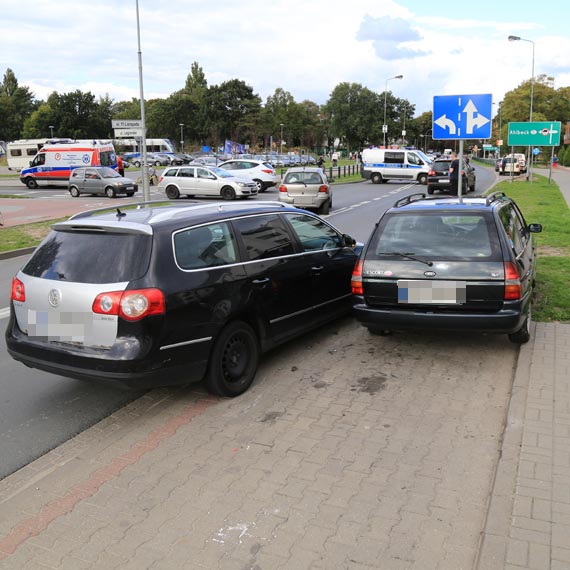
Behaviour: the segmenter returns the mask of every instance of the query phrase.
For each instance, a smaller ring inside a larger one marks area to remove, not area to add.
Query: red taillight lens
[[[23,302],[26,300],[24,284],[18,279],[15,276],[12,281],[11,293],[11,297],[10,297],[12,301],[18,301]]]
[[[321,185],[319,188],[319,192],[321,192],[326,193],[328,190],[328,186],[326,185]]]
[[[431,169],[428,173],[428,176],[435,176],[436,174],[436,172],[432,170]]]
[[[163,176],[160,176],[159,179],[159,183],[162,182],[163,178]]]
[[[359,260],[356,264],[354,268],[352,273],[351,284],[352,293],[356,295],[363,295],[362,274],[363,265],[363,261]]]
[[[270,175],[274,174],[274,171],[272,170],[266,169],[262,169],[262,172],[268,174],[272,174]]]
[[[284,185],[280,185],[279,188],[279,192],[285,192],[286,194],[287,190],[287,187]]]
[[[515,264],[511,262],[504,262],[505,278],[505,283],[504,300],[516,300],[521,298],[522,294],[522,288],[519,273]]]
[[[164,314],[165,310],[165,305],[164,294],[158,289],[150,288],[148,289],[118,291],[99,294],[94,301],[92,307],[93,312],[98,314],[117,315],[126,320],[131,321],[136,321],[151,315]]]

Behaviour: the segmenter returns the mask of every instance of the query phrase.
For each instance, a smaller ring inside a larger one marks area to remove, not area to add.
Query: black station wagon
[[[353,312],[358,320],[373,333],[379,334],[398,329],[461,330],[507,333],[512,342],[523,343],[529,341],[529,327],[536,266],[536,251],[532,234],[543,230],[540,224],[528,225],[514,201],[500,191],[485,198],[426,198],[424,194],[415,194],[399,201],[383,215],[362,252],[353,274],[352,287],[354,298]]]
[[[206,380],[207,387],[218,395],[235,396],[245,391],[253,381],[261,352],[350,311],[351,301],[350,277],[357,257],[354,240],[312,213],[274,202],[189,204],[145,203],[131,208],[85,212],[56,225],[13,280],[10,317],[6,333],[7,348],[12,357],[28,366],[68,377],[91,380],[106,380],[138,388]]]

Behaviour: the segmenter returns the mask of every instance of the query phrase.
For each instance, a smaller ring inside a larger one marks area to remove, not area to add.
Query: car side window
[[[235,240],[230,226],[226,223],[215,223],[210,225],[192,228],[177,232],[174,236],[174,249],[177,262],[181,268],[187,270],[213,267],[235,263],[237,259],[237,250]]]
[[[212,177],[211,173],[207,170],[202,168],[197,168],[197,177],[200,178],[212,178]]]
[[[409,153],[408,156],[408,161],[410,164],[417,165],[422,165],[423,163],[423,161],[414,153]]]
[[[86,169],[85,179],[97,179],[98,177],[98,176],[97,172],[93,169]]]
[[[526,238],[524,232],[524,225],[520,217],[510,203],[499,210],[499,216],[509,240],[509,244],[517,256],[522,252],[526,244]]]
[[[320,251],[327,249],[334,249],[343,247],[342,237],[329,226],[317,218],[303,214],[287,214],[286,217],[291,224],[305,252]]]
[[[277,215],[264,215],[238,219],[233,222],[240,234],[246,250],[248,260],[254,260],[265,259],[293,254],[294,250],[292,239],[283,222]]]
[[[402,152],[385,152],[385,158],[384,162],[387,164],[404,164],[404,153]]]
[[[180,177],[186,177],[193,178],[194,176],[194,169],[192,168],[181,168],[178,173],[179,178]]]

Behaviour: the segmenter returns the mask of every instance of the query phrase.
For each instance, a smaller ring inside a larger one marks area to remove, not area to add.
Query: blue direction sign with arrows
[[[468,95],[434,96],[433,117],[433,139],[440,140],[483,139],[491,138],[492,94],[466,94]]]

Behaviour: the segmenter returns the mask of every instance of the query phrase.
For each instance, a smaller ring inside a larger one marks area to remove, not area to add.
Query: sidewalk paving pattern
[[[197,389],[153,391],[0,482],[0,570],[113,570],[220,570],[329,569],[444,570],[570,570],[570,325],[534,323],[531,341],[519,350],[503,337],[410,334],[376,338],[347,318],[275,351],[264,360],[252,390],[236,400],[218,400]],[[552,175],[570,202],[570,172],[561,169]]]

